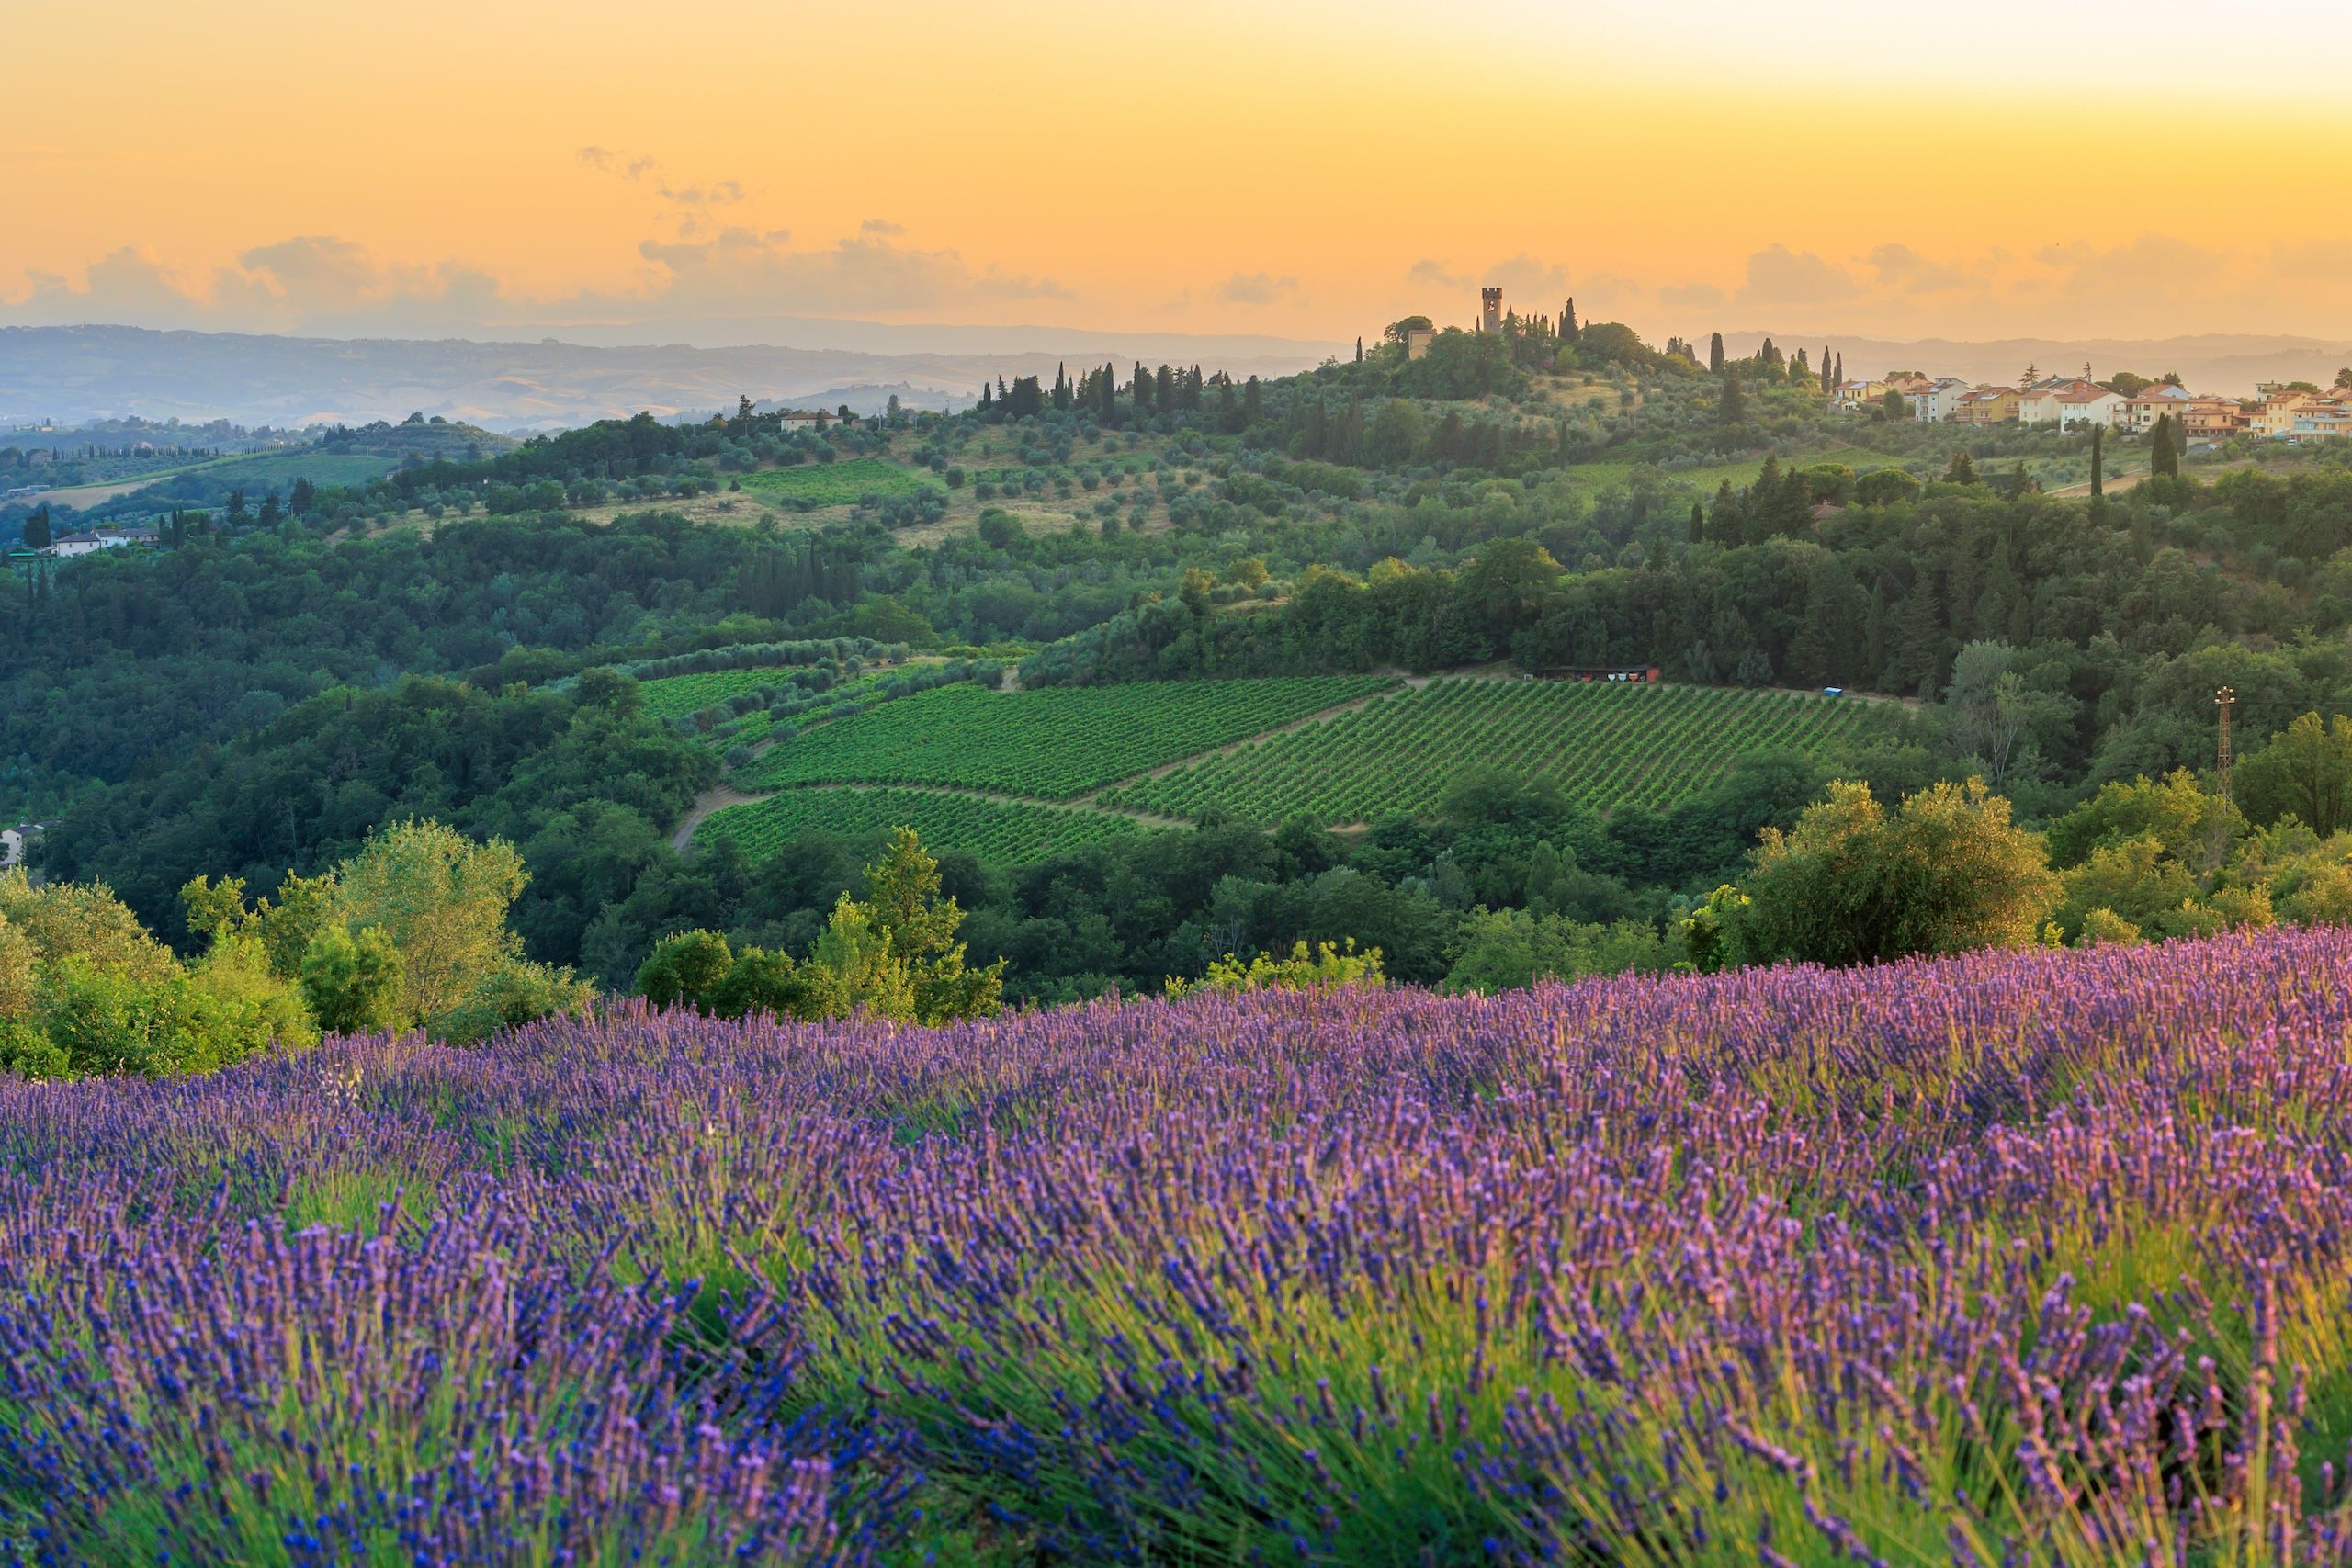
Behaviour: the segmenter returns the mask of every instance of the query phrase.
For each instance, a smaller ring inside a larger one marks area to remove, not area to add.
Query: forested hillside
[[[2211,763],[2214,688],[2234,686],[2243,751],[2309,712],[2352,710],[2352,470],[2325,448],[2257,466],[2228,456],[2102,497],[2052,494],[2090,475],[2081,437],[1827,414],[1807,366],[1770,355],[1713,373],[1601,323],[1570,340],[1442,334],[1419,362],[1393,343],[1287,381],[1236,384],[1179,367],[1072,367],[1053,384],[1009,383],[973,413],[791,424],[747,408],[702,424],[618,422],[491,452],[443,434],[368,479],[175,509],[161,547],[18,568],[0,586],[0,783],[7,812],[51,821],[34,855],[48,875],[109,881],[157,931],[178,931],[177,889],[195,874],[244,875],[257,891],[335,862],[388,820],[427,816],[517,845],[531,875],[514,914],[529,955],[625,986],[657,938],[695,926],[797,950],[896,820],[921,818],[979,958],[1007,957],[1012,995],[1066,996],[1196,974],[1221,952],[1356,937],[1409,979],[1468,973],[1483,908],[1617,935],[1653,966],[1677,962],[1676,922],[1841,774],[1892,800],[1938,780],[1983,774],[2029,822],[2055,821],[2102,785]],[[1476,723],[1396,682],[1453,672],[1506,683],[1553,667],[1658,667],[1657,707],[1534,706],[1493,686]],[[1120,703],[1043,702],[1055,688],[1330,680],[1304,702],[1125,698],[1143,728],[1121,739]],[[2104,455],[2109,478],[2147,459],[2128,441]]]

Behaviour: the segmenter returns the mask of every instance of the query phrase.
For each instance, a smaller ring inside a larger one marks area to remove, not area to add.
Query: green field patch
[[[1391,677],[1355,676],[1153,682],[996,693],[967,684],[943,687],[834,722],[780,742],[738,775],[741,788],[773,788],[819,783],[947,784],[1059,801],[1394,687]]]
[[[656,678],[639,682],[645,712],[658,718],[671,719],[688,716],[745,692],[786,685],[788,667],[768,666],[704,671]]]
[[[855,504],[867,495],[899,495],[944,487],[928,476],[880,458],[858,457],[828,464],[809,464],[763,470],[741,477],[742,490],[759,496],[826,506]]]
[[[915,829],[928,851],[968,853],[991,863],[1020,864],[1152,829],[1128,817],[1091,808],[998,801],[933,790],[851,787],[791,789],[759,801],[724,807],[697,827],[694,840],[703,846],[730,837],[755,861],[766,858],[797,834],[812,829],[856,837],[877,836],[901,826]]]
[[[358,488],[392,470],[397,465],[392,458],[375,455],[288,452],[231,458],[176,471],[169,477],[200,476],[208,484],[244,489],[255,499],[272,488],[289,490],[295,479],[307,478],[320,487]]]
[[[1740,757],[1766,750],[1826,756],[1857,737],[1872,718],[1863,702],[1804,694],[1685,686],[1457,679],[1441,681],[1122,788],[1104,796],[1104,803],[1192,819],[1215,812],[1249,821],[1272,822],[1301,813],[1329,825],[1430,814],[1465,768],[1483,767],[1557,783],[1574,805],[1601,812],[1623,805],[1662,807],[1701,794],[1720,781]]]
[[[1736,490],[1752,486],[1760,476],[1764,459],[1760,456],[1685,468],[1660,468],[1666,482],[1684,484],[1708,495],[1726,481]],[[1860,474],[1873,468],[1903,467],[1903,456],[1843,446],[1815,453],[1803,453],[1782,460],[1783,470],[1826,464],[1843,464]],[[1573,464],[1559,470],[1595,492],[1627,484],[1643,464],[1621,459]]]

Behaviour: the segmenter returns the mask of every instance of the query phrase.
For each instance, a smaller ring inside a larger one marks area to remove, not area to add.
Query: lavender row
[[[483,1052],[357,1039],[194,1080],[0,1088],[0,1546],[25,1562],[2062,1562],[2352,1561],[2342,1468],[2352,1433],[2346,1194],[2352,1191],[2352,935],[2328,929],[1831,972],[1778,969],[1452,998],[1403,990],[1225,996],[1021,1014],[942,1030],[727,1022],[639,1010],[536,1025]]]

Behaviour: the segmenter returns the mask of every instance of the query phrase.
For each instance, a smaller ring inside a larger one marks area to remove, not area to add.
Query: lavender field
[[[2351,1433],[2352,934],[2330,931],[1823,972],[1599,983],[1475,1000],[1392,990],[1101,1005],[944,1030],[723,1024],[668,1014],[548,1025],[474,1053],[365,1039],[191,1082],[0,1088],[0,1549],[43,1562],[2266,1563],[2352,1560],[2343,1463]]]

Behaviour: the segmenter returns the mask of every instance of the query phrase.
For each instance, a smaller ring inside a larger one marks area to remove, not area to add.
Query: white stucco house
[[[2112,428],[2120,423],[2129,401],[2109,389],[2093,384],[2086,384],[2058,394],[2059,423],[2062,429],[2101,425]]]
[[[1913,391],[1910,395],[1914,419],[1920,422],[1939,423],[1958,419],[1962,413],[1962,400],[1972,389],[1969,383],[1954,378],[1934,379],[1926,389]]]

